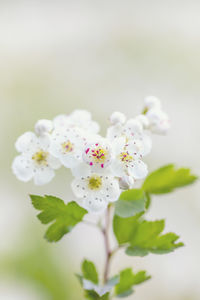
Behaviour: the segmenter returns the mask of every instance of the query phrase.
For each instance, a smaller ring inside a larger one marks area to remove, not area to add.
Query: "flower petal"
[[[30,132],[26,132],[18,138],[15,144],[16,150],[19,152],[25,152],[34,150],[36,146],[37,142],[37,138],[35,134],[36,133]]]
[[[82,179],[80,178],[76,178],[72,181],[71,186],[74,193],[77,198],[84,198],[85,195],[85,198],[88,194],[88,190],[87,183],[85,179],[85,178],[82,177]]]
[[[37,185],[43,185],[48,183],[52,180],[55,175],[54,170],[48,167],[43,167],[45,168],[36,168],[36,171],[34,175],[34,183]]]
[[[16,156],[13,162],[12,167],[13,172],[19,180],[26,182],[30,181],[32,179],[33,175],[33,167],[30,159],[27,157],[23,155]]]
[[[129,166],[128,170],[129,174],[135,178],[136,179],[142,179],[146,177],[148,173],[147,165],[142,161],[141,160],[137,160],[135,161]]]

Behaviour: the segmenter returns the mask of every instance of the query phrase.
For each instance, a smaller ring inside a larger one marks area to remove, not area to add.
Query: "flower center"
[[[72,152],[74,148],[74,144],[72,144],[68,139],[68,141],[63,143],[62,145],[63,151],[67,153]]]
[[[107,155],[107,151],[99,146],[95,147],[97,148],[91,150],[93,159],[96,162],[104,162],[106,159]]]
[[[90,177],[89,180],[88,185],[89,189],[94,190],[98,190],[100,189],[102,185],[102,181],[101,177],[97,175],[94,175]]]
[[[129,162],[133,161],[134,157],[133,159],[133,156],[129,155],[128,151],[126,152],[121,152],[120,155],[120,160],[125,163],[131,163]]]
[[[40,150],[36,152],[32,157],[32,158],[37,164],[42,165],[46,165],[44,166],[48,165],[47,160],[47,156],[48,158],[49,153],[42,150]]]

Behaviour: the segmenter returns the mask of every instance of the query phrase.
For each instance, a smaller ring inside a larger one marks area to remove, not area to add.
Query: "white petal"
[[[13,172],[19,180],[26,182],[27,182],[32,179],[33,175],[33,167],[30,159],[27,157],[23,155],[20,155],[15,158],[13,162],[12,167]]]
[[[47,160],[49,165],[52,169],[57,169],[61,167],[61,163],[59,159],[51,155],[49,155]]]
[[[134,161],[128,169],[130,175],[134,177],[136,179],[142,179],[146,177],[148,173],[147,165],[143,162],[140,160],[136,160],[138,161]]]
[[[71,186],[74,193],[77,198],[84,198],[85,195],[85,198],[88,194],[88,188],[86,179],[82,177],[82,179],[78,178],[76,178],[72,181]]]
[[[15,144],[15,146],[18,152],[24,152],[31,151],[32,148],[34,152],[34,150],[37,142],[37,138],[36,135],[32,132],[26,132],[18,138]]]
[[[69,169],[76,167],[79,162],[76,156],[74,156],[74,153],[69,153],[71,154],[65,153],[67,154],[61,154],[59,157],[59,158],[61,162],[66,168],[71,168]]]
[[[145,156],[151,152],[152,146],[152,141],[151,137],[147,134],[143,134],[141,138],[141,140],[143,144],[143,150],[141,152],[142,155]]]
[[[105,196],[106,200],[109,202],[113,202],[117,201],[119,197],[121,192],[119,186],[119,181],[113,177],[105,176],[103,178],[103,186],[101,190],[101,194]]]
[[[83,207],[90,212],[96,213],[94,212],[100,212],[104,211],[107,207],[108,203],[103,195],[99,194],[99,193],[95,195],[92,192],[91,194],[87,194],[89,195],[81,201],[80,202],[79,204]]]
[[[112,147],[116,155],[117,154],[118,154],[122,152],[124,147],[125,147],[126,143],[126,138],[124,137],[120,137],[115,139],[114,139],[112,143]]]
[[[89,166],[85,163],[81,162],[79,163],[71,169],[71,171],[73,175],[73,176],[81,178],[79,177],[85,177],[90,175],[91,174],[91,170],[90,166]]]
[[[85,110],[76,110],[72,112],[69,117],[71,117],[69,118],[75,122],[79,122],[82,121],[82,122],[91,120],[91,113],[89,111]]]
[[[121,189],[125,190],[132,189],[134,185],[134,178],[130,176],[126,175],[125,175],[119,179],[119,184]]]
[[[153,96],[149,96],[144,99],[145,107],[147,107],[149,109],[153,108],[157,107],[155,108],[159,108],[161,107],[161,103],[160,101],[157,97]]]
[[[111,140],[112,140],[116,138],[121,136],[123,131],[123,127],[122,125],[118,123],[119,124],[114,125],[110,127],[108,127],[106,137]]]
[[[119,160],[121,159],[115,159],[111,165],[110,168],[113,175],[117,177],[122,177],[124,174],[124,168],[123,163]]]
[[[34,183],[37,185],[43,185],[48,183],[52,180],[55,175],[54,170],[48,167],[43,167],[45,168],[36,168],[36,171],[34,175]]]

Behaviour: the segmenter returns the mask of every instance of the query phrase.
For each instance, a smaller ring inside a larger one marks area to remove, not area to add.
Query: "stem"
[[[111,206],[109,205],[106,212],[105,221],[105,227],[102,232],[103,232],[104,238],[105,247],[106,257],[105,267],[104,274],[104,283],[106,284],[108,280],[108,277],[110,265],[110,260],[112,255],[112,251],[110,250],[109,239],[109,230],[110,220]]]

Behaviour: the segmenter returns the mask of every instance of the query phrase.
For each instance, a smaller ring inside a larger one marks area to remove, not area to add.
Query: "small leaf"
[[[162,235],[163,230],[165,225],[164,220],[154,221],[146,221],[141,219],[140,216],[137,216],[129,218],[121,218],[115,215],[113,227],[115,235],[120,245],[127,245],[126,254],[133,256],[144,256],[149,253],[160,254],[168,253],[173,251],[177,248],[183,246],[183,243],[177,243],[179,236],[173,233],[169,233]]]
[[[133,273],[132,269],[128,268],[120,272],[120,280],[118,284],[117,284],[115,288],[115,292],[118,297],[126,297],[132,294],[133,292],[133,288],[134,286],[146,281],[147,280],[151,278],[150,276],[147,276],[145,271],[141,271],[135,274]]]
[[[46,232],[45,237],[49,242],[55,242],[59,240],[66,234],[71,231],[74,226],[81,221],[83,217],[87,212],[86,210],[79,206],[76,202],[72,202],[65,204],[63,200],[52,196],[45,196],[43,197],[35,195],[30,195],[31,200],[33,205],[36,209],[41,211],[37,217],[43,224],[47,224],[52,223],[49,227]]]
[[[109,293],[106,294],[102,296],[99,296],[95,291],[91,290],[85,290],[85,298],[89,300],[109,300]]]
[[[125,218],[133,216],[139,213],[144,211],[147,199],[145,193],[142,189],[131,189],[133,190],[128,190],[121,193],[119,200],[116,202],[115,209],[115,214],[121,217]]]
[[[86,279],[96,284],[98,284],[98,274],[95,266],[91,261],[85,260],[84,261],[82,264],[82,271],[84,279]]]
[[[162,194],[172,192],[174,189],[182,187],[193,183],[197,180],[197,176],[190,174],[190,169],[186,168],[181,168],[176,170],[173,164],[172,164],[165,166],[153,172],[148,176],[144,182],[143,187],[144,191],[151,194]]]

